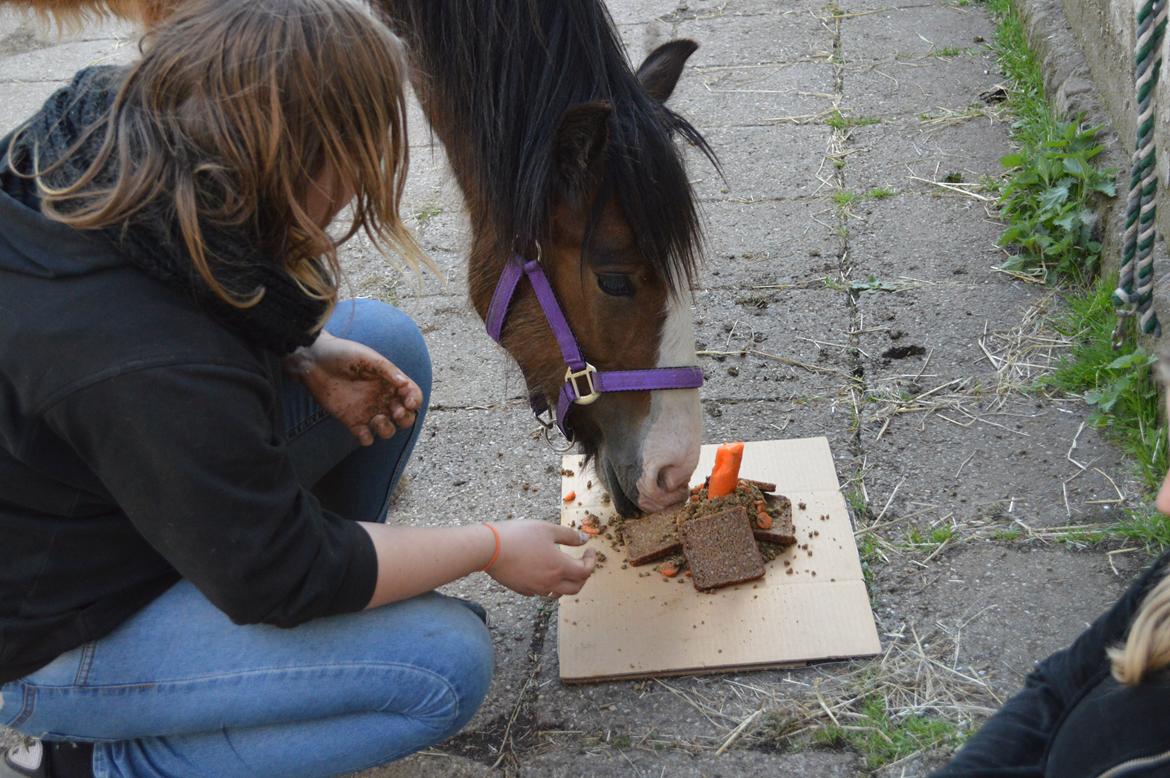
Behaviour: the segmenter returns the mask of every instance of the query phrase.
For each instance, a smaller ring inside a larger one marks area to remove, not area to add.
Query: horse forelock
[[[552,200],[558,186],[553,144],[567,108],[602,100],[612,105],[604,163],[605,188],[617,200],[644,259],[677,289],[690,283],[702,253],[701,220],[677,139],[697,148],[718,168],[716,157],[696,127],[642,91],[601,0],[520,0],[502,3],[467,0],[439,3],[428,0],[381,0],[411,47],[426,100],[447,126],[447,145],[464,144],[469,148],[452,150],[465,168],[460,183],[471,188],[472,220],[490,222],[501,252],[508,252],[516,241],[545,240],[549,237]]]

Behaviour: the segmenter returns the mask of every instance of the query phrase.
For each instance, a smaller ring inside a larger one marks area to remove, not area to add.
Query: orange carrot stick
[[[773,525],[773,518],[767,513],[761,510],[757,515],[757,527],[762,530],[770,530]]]
[[[722,444],[717,450],[714,467],[710,477],[708,489],[708,497],[712,499],[730,494],[735,491],[738,483],[738,475],[741,465],[744,446],[742,442]]]
[[[563,498],[563,502],[569,503],[576,499],[576,495],[575,491],[569,491]]]

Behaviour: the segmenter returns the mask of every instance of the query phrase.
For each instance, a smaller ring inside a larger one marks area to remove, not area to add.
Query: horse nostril
[[[659,470],[656,481],[659,488],[665,492],[672,492],[681,488],[687,484],[689,473],[684,473],[682,469],[675,465],[668,465]]]

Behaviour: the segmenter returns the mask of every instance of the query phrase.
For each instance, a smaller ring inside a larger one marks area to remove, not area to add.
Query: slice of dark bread
[[[765,574],[764,561],[756,544],[746,510],[740,506],[733,509],[691,519],[684,523],[681,530],[683,549],[696,589],[707,591],[759,578]]]

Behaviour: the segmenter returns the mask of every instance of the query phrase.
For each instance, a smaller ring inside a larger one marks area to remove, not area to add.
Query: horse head
[[[597,100],[571,105],[563,113],[553,137],[548,216],[549,224],[543,244],[526,247],[529,259],[535,250],[584,359],[602,374],[612,371],[647,371],[696,365],[690,289],[696,237],[694,206],[682,162],[672,139],[677,117],[664,107],[696,43],[685,40],[668,42],[651,53],[637,71],[637,82],[652,111],[640,115],[613,101]],[[620,512],[657,511],[682,501],[698,459],[702,428],[698,389],[688,388],[606,392],[570,406],[566,422],[572,437],[595,463]],[[516,296],[501,341],[522,369],[531,393],[553,408],[566,383],[566,360],[546,316],[532,294]],[[487,285],[473,286],[473,300],[482,313],[487,308]]]

